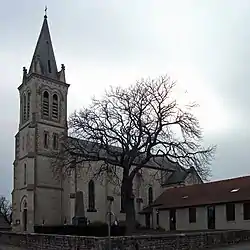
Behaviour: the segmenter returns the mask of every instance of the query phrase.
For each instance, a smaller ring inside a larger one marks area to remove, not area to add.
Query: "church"
[[[15,139],[15,159],[13,164],[14,174],[12,197],[13,213],[12,229],[16,232],[34,232],[34,226],[71,224],[75,214],[77,192],[83,193],[84,216],[91,222],[98,221],[106,222],[109,202],[107,197],[113,197],[112,210],[113,220],[124,221],[125,215],[121,206],[119,189],[107,181],[108,177],[101,181],[93,178],[90,173],[84,172],[80,175],[73,175],[66,178],[55,178],[51,166],[53,158],[59,147],[59,137],[68,135],[67,116],[67,106],[69,85],[66,80],[65,68],[64,64],[58,69],[50,35],[47,16],[45,15],[40,33],[29,69],[23,68],[22,82],[18,88],[20,100],[20,108],[19,127]],[[156,216],[148,207],[164,190],[181,185],[188,185],[203,182],[194,168],[186,169],[176,165],[166,164],[165,168],[167,173],[162,181],[152,179],[150,172],[157,171],[154,167],[143,172],[143,177],[137,174],[133,186],[135,201],[136,220],[141,224],[149,227],[156,228],[159,222]],[[99,162],[94,162],[93,167],[97,166]]]

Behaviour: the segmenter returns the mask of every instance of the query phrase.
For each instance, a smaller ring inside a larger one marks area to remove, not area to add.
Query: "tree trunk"
[[[126,205],[127,207],[125,212],[126,214],[126,235],[131,235],[135,230],[136,225],[135,214],[134,200],[135,199],[131,198],[126,202]]]
[[[123,176],[122,186],[121,190],[122,195],[122,199],[125,215],[126,213],[126,233],[127,235],[131,235],[135,229],[136,224],[135,215],[134,199],[133,190],[133,183],[131,179],[130,181],[130,178]]]

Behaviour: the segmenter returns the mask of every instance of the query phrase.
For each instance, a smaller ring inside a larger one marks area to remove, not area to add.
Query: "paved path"
[[[232,246],[224,247],[213,249],[211,250],[250,250],[250,243],[242,243],[244,244],[240,244]]]
[[[7,246],[3,245],[5,246],[1,245],[0,246],[0,250],[26,250],[24,249],[23,249],[16,247]]]
[[[210,250],[250,250],[250,243],[242,243],[244,244],[240,244],[233,246],[224,247],[213,249]],[[10,247],[9,245],[9,247],[1,245],[0,246],[0,250],[24,250],[26,249],[22,249],[15,247]]]

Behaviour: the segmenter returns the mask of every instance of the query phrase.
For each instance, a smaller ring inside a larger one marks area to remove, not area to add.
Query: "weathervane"
[[[45,17],[47,17],[47,7],[46,5],[44,11],[45,13]]]

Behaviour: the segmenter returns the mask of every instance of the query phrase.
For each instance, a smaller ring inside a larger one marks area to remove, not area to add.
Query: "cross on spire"
[[[47,18],[47,6],[45,6],[44,13],[45,11],[45,16],[43,17]]]
[[[47,15],[47,7],[45,7],[45,14],[42,27],[33,56],[29,72],[33,72],[36,67],[38,71],[35,70],[35,72],[39,72],[43,75],[54,79],[58,79],[57,71],[57,67],[54,53],[51,39],[48,24]]]

